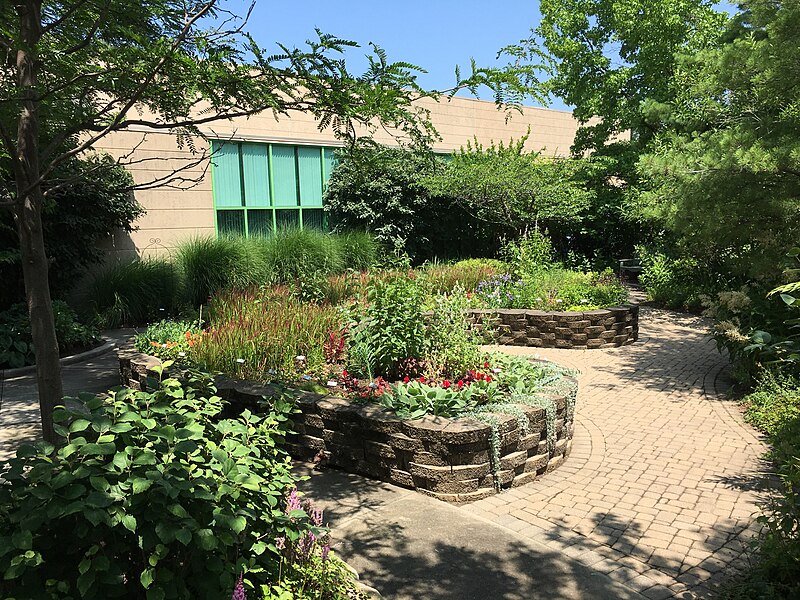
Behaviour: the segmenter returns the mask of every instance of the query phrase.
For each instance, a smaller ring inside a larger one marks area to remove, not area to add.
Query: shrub
[[[643,269],[639,279],[649,299],[659,305],[672,309],[699,312],[702,308],[704,296],[714,291],[715,284],[709,281],[708,271],[694,258],[672,258],[660,252],[652,252],[642,247],[637,247]]]
[[[554,252],[551,241],[546,232],[536,230],[527,233],[518,239],[510,242],[505,245],[502,252],[507,262],[513,266],[515,274],[523,278],[529,278],[537,276],[540,272],[550,269],[555,265]]]
[[[101,327],[111,328],[141,325],[174,313],[178,308],[181,286],[180,277],[173,264],[163,259],[150,258],[117,265],[98,275],[91,284],[89,301]]]
[[[745,580],[734,585],[728,591],[728,596],[742,598],[795,598],[800,596],[800,381],[765,371],[754,392],[743,398],[746,420],[767,434],[772,447],[769,457],[775,462],[781,485],[764,506],[764,513],[757,519],[764,527],[757,544],[758,559]]]
[[[426,338],[426,328],[422,317],[424,296],[423,284],[414,277],[413,272],[389,273],[386,277],[373,279],[367,286],[367,306],[357,305],[351,310],[350,319],[348,349],[351,370],[371,378],[375,374],[393,378],[397,375],[401,361],[411,358],[419,358],[423,356]]]
[[[295,378],[303,374],[320,373],[325,365],[324,345],[331,331],[340,331],[340,312],[332,306],[304,303],[291,296],[286,288],[224,292],[216,296],[209,306],[208,315],[209,328],[201,343],[192,348],[192,356],[197,363],[214,372],[222,372],[236,377],[266,381],[278,378]],[[305,357],[298,362],[297,356]]]
[[[457,284],[451,293],[437,296],[434,300],[433,310],[428,322],[424,355],[432,375],[445,376],[461,376],[468,370],[478,364],[481,356],[478,337],[471,331],[465,315],[469,303],[463,289]]]
[[[97,154],[84,158],[67,161],[44,183],[45,187],[53,183],[69,181],[70,185],[57,189],[50,189],[42,208],[42,223],[46,253],[51,262],[48,271],[52,296],[59,298],[67,297],[76,282],[81,280],[87,268],[101,263],[106,254],[100,243],[108,239],[115,233],[132,231],[132,224],[145,212],[130,191],[126,191],[133,182],[131,175],[110,156],[103,154]],[[0,293],[0,311],[25,299],[18,235],[11,209],[0,212],[0,279],[3,283]]]
[[[203,333],[197,321],[180,321],[162,320],[147,327],[145,332],[137,335],[135,339],[135,346],[138,351],[156,356],[163,360],[171,360],[184,359],[190,355],[194,346],[201,341]]]
[[[191,305],[195,307],[205,304],[212,295],[218,291],[233,288],[242,289],[251,285],[259,285],[272,281],[273,273],[266,260],[260,243],[240,237],[205,237],[193,237],[178,245],[176,257],[176,262],[183,276],[185,300]]]
[[[57,409],[54,415],[55,429],[66,441],[58,450],[49,445],[22,447],[17,458],[0,466],[0,570],[5,574],[0,586],[3,598],[193,598],[216,600],[229,596],[239,574],[244,572],[250,586],[277,580],[279,560],[273,542],[279,536],[297,539],[315,528],[302,510],[287,517],[282,502],[293,485],[291,462],[282,447],[291,405],[278,398],[263,417],[244,411],[237,419],[222,418],[223,405],[207,375],[189,374],[184,380],[166,379],[152,394],[124,389],[110,392],[108,398],[84,396],[85,410]]]
[[[17,368],[35,364],[35,358],[30,324],[26,304],[17,304],[0,314],[0,368]],[[56,335],[58,340],[59,350],[62,355],[69,354],[86,349],[98,341],[96,330],[80,323],[75,312],[63,301],[54,301],[53,306]]]

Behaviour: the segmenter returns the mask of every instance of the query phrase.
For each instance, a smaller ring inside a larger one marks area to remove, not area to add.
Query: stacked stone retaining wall
[[[496,344],[552,348],[596,349],[606,347],[615,347],[634,343],[638,338],[638,305],[624,305],[616,307],[582,312],[554,312],[520,309],[475,309],[468,312],[468,320],[476,330],[485,331]]]
[[[297,392],[297,402],[300,412],[294,416],[294,434],[288,439],[287,448],[293,457],[303,460],[314,460],[348,471],[416,490],[444,501],[460,503],[476,500],[494,494],[500,489],[523,485],[558,467],[569,454],[572,446],[574,399],[571,406],[568,397],[543,390],[555,407],[554,434],[551,438],[545,409],[526,405],[517,406],[527,416],[527,430],[520,429],[520,418],[506,414],[496,414],[500,463],[494,465],[491,426],[470,418],[454,419],[430,416],[412,420],[401,419],[387,409],[374,404],[354,404],[343,398],[306,392]],[[246,407],[257,411],[265,398],[280,393],[277,387],[248,381],[239,381],[221,377],[216,380],[219,394],[239,410]],[[119,354],[122,383],[137,390],[151,390],[158,380],[152,369],[160,362],[156,358],[124,348]]]

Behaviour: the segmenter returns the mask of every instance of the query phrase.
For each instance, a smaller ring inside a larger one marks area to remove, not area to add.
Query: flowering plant
[[[519,297],[519,292],[525,283],[520,279],[514,279],[509,273],[505,273],[494,279],[479,282],[475,292],[475,294],[479,301],[488,308],[512,308],[518,305]]]

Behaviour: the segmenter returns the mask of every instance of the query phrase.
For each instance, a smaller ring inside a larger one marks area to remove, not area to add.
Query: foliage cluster
[[[192,307],[196,309],[207,302],[218,291],[247,288],[252,286],[291,283],[298,287],[300,295],[306,298],[324,299],[329,295],[336,296],[336,290],[328,281],[328,276],[351,270],[367,269],[377,261],[378,247],[371,235],[357,232],[333,235],[310,229],[282,229],[264,237],[197,237],[182,242],[178,247],[174,261],[154,258],[115,266],[97,277],[93,283],[90,305],[105,326],[142,325]]]
[[[5,575],[0,587],[5,598],[98,598],[121,597],[173,598],[185,597],[219,598],[231,593],[238,575],[244,571],[252,586],[277,580],[279,559],[274,540],[281,535],[294,541],[315,528],[303,510],[287,516],[282,503],[294,484],[290,460],[281,447],[292,406],[279,398],[260,416],[246,411],[236,418],[222,418],[223,405],[208,377],[190,372],[183,380],[165,379],[153,393],[137,392],[124,388],[111,392],[108,398],[83,396],[84,410],[58,409],[55,418],[57,432],[66,439],[63,446],[23,447],[16,458],[2,466],[0,493],[0,569]]]
[[[85,274],[86,268],[100,263],[106,254],[99,245],[116,231],[131,232],[134,221],[144,212],[128,189],[132,182],[131,176],[107,155],[93,155],[81,160],[72,160],[59,169],[57,178],[71,180],[71,184],[61,189],[53,189],[42,208],[42,223],[47,254],[50,259],[49,272],[50,287],[55,298],[66,298]],[[0,215],[0,279],[5,283],[0,290],[0,311],[25,299],[18,234],[11,211],[1,210]],[[0,181],[4,182],[10,179],[9,166],[0,153]]]
[[[355,303],[349,310],[347,327],[348,331],[348,353],[350,370],[370,378],[379,375],[392,379],[397,378],[403,360],[423,358],[427,339],[427,331],[422,314],[425,296],[424,288],[414,271],[389,272],[383,277],[374,279],[367,284],[366,303]]]
[[[200,323],[196,321],[174,321],[165,319],[148,326],[146,330],[136,336],[134,344],[136,349],[140,352],[156,356],[162,360],[167,360],[183,362],[192,352],[193,348],[201,342],[205,333],[202,329]]]
[[[214,297],[207,310],[208,328],[199,342],[191,348],[190,356],[195,363],[212,372],[222,372],[235,377],[264,381],[276,379],[294,380],[305,375],[324,376],[326,362],[324,345],[331,333],[340,330],[341,314],[336,307],[302,302],[290,294],[286,287],[224,292]]]
[[[29,318],[25,304],[17,304],[0,313],[0,369],[21,367],[35,363],[34,351]],[[53,304],[57,339],[61,355],[66,355],[87,349],[99,341],[97,330],[81,323],[76,314],[67,304],[56,300]]]
[[[741,599],[772,598],[777,599],[798,597],[800,590],[800,382],[796,379],[768,371],[762,372],[761,380],[755,390],[743,399],[746,420],[767,434],[772,447],[768,458],[774,461],[781,486],[765,505],[763,514],[757,518],[764,528],[758,542],[758,559],[746,578],[729,586],[726,597]]]

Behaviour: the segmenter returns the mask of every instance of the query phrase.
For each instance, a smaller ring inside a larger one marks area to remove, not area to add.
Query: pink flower
[[[237,584],[236,584],[232,594],[231,600],[246,600],[246,596],[243,584],[243,574],[240,574]]]

